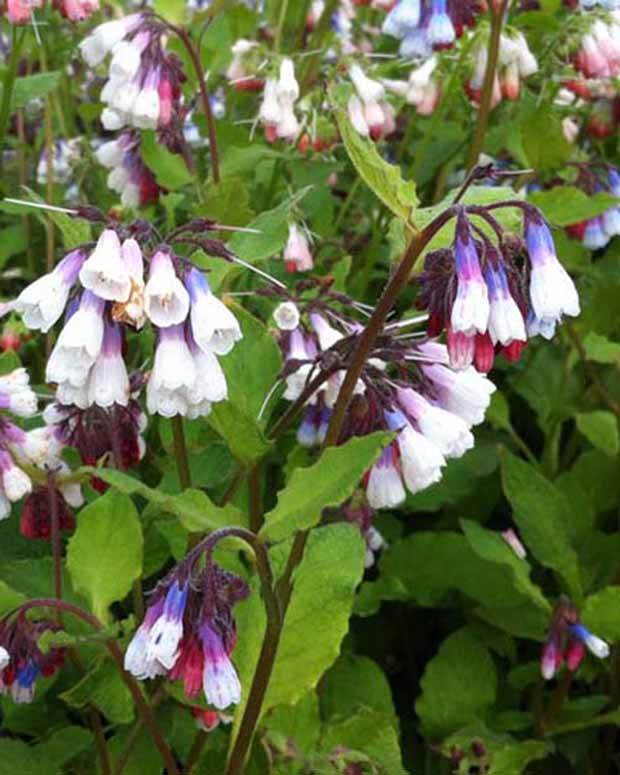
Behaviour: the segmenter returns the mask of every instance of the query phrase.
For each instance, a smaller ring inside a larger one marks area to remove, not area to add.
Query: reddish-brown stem
[[[116,641],[109,639],[105,643],[108,649],[123,681],[131,693],[134,702],[164,762],[168,775],[180,775],[177,765],[171,750],[167,744],[152,709],[147,702],[138,683],[124,668],[124,660],[123,655]],[[81,608],[68,602],[50,598],[36,598],[28,601],[17,609],[23,613],[33,608],[50,608],[62,612],[70,613],[88,624],[96,631],[100,632],[104,629],[102,624],[98,619]]]
[[[337,444],[344,422],[347,409],[357,382],[388,315],[401,291],[407,283],[414,265],[425,247],[439,230],[457,212],[456,208],[450,208],[425,228],[414,235],[400,263],[385,288],[377,304],[373,313],[360,337],[338,395],[337,401],[332,414],[324,445],[325,447]]]
[[[303,556],[310,531],[300,531],[295,536],[285,570],[276,587],[276,597],[280,610],[278,619],[269,617],[242,721],[228,761],[226,775],[242,775],[274,667],[287,609],[293,589],[293,575]],[[341,431],[347,407],[360,374],[388,315],[400,292],[409,279],[410,273],[422,251],[441,227],[457,212],[457,208],[450,208],[412,238],[410,244],[397,269],[387,285],[367,325],[359,339],[346,373],[332,417],[325,446],[336,443]],[[329,372],[323,372],[309,384],[290,410],[282,416],[270,435],[275,436],[284,429],[313,393],[329,376]]]
[[[47,486],[50,509],[51,535],[52,552],[53,560],[53,580],[54,596],[60,600],[62,597],[62,549],[57,496],[54,474],[48,471],[48,482]]]
[[[192,62],[197,79],[204,113],[206,118],[208,130],[212,174],[214,183],[218,184],[221,179],[216,127],[214,118],[210,103],[209,94],[204,69],[201,61],[199,52],[194,45],[190,35],[184,28],[174,25],[168,24],[169,28],[176,33],[183,44]]]
[[[569,691],[573,678],[573,673],[568,670],[566,670],[560,679],[553,693],[550,701],[540,720],[538,729],[539,735],[544,736],[553,726],[568,696]]]
[[[480,101],[478,120],[467,158],[467,170],[473,169],[477,164],[483,145],[488,125],[489,118],[492,107],[493,92],[499,58],[499,52],[501,35],[505,13],[510,0],[500,0],[499,4],[491,5],[491,29],[489,38],[487,62]]]

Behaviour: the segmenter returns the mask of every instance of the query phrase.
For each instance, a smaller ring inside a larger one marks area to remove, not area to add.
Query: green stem
[[[281,3],[277,26],[274,39],[274,51],[279,54],[280,51],[281,43],[284,26],[289,3],[289,0],[281,0]]]
[[[171,420],[171,424],[173,436],[173,445],[179,481],[182,490],[188,489],[192,487],[190,469],[182,415],[176,415]]]
[[[466,167],[469,171],[476,166],[482,149],[491,110],[494,83],[496,78],[500,43],[505,13],[510,0],[501,0],[499,7],[495,10],[491,6],[491,27],[488,46],[487,62],[482,91],[477,124],[469,151]]]
[[[3,83],[2,100],[0,106],[0,171],[2,168],[2,161],[4,154],[4,147],[7,129],[11,112],[11,103],[16,76],[20,50],[25,36],[25,30],[19,32],[16,26],[12,24],[11,51],[7,69]]]

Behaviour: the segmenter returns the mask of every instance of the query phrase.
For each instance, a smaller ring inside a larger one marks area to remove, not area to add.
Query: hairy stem
[[[501,36],[505,13],[510,0],[502,0],[494,10],[493,3],[490,10],[491,18],[491,25],[487,55],[487,65],[484,78],[477,123],[468,155],[466,167],[470,170],[477,165],[483,145],[491,110],[494,84],[496,78]]]
[[[151,707],[147,702],[137,681],[124,668],[124,660],[122,652],[115,640],[110,639],[104,642],[109,651],[123,681],[129,690],[145,726],[148,730],[165,764],[168,775],[180,775],[177,765],[171,750],[165,740],[164,736]],[[23,613],[33,608],[50,608],[62,612],[70,613],[85,622],[97,632],[101,632],[104,628],[101,622],[96,617],[77,606],[70,603],[52,598],[37,598],[28,601],[17,609]]]
[[[173,444],[176,463],[180,486],[184,490],[192,487],[191,478],[191,474],[184,430],[183,419],[180,415],[176,415],[171,419],[171,423],[173,436]]]
[[[269,616],[260,652],[242,721],[228,761],[226,775],[242,775],[274,667],[279,642],[283,629],[287,609],[293,589],[293,575],[302,559],[310,531],[300,531],[295,536],[286,567],[276,586],[276,596],[279,607],[279,616]],[[455,208],[450,208],[414,236],[396,271],[388,283],[374,312],[360,338],[347,371],[331,421],[325,446],[336,442],[340,434],[347,406],[367,358],[399,293],[407,282],[412,268],[424,248],[436,233],[455,213]],[[283,416],[272,431],[272,437],[283,430],[312,394],[330,374],[323,372],[311,381],[295,404],[296,411]]]
[[[436,233],[455,213],[455,208],[449,208],[422,231],[416,232],[396,270],[388,282],[378,302],[372,315],[360,336],[342,385],[332,414],[324,445],[329,446],[337,444],[344,423],[346,412],[354,390],[369,355],[398,296],[409,280],[410,274],[420,254]]]
[[[221,179],[217,135],[214,116],[211,108],[205,72],[201,62],[200,53],[195,46],[189,33],[184,28],[169,24],[170,29],[176,33],[185,47],[193,65],[198,82],[199,90],[204,113],[207,121],[212,174],[214,183],[217,185]]]

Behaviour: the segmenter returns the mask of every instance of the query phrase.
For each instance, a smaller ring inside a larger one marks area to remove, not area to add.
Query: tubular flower
[[[55,632],[58,628],[58,624],[45,620],[29,620],[23,613],[18,613],[14,618],[8,617],[0,621],[0,694],[9,695],[16,704],[28,703],[33,700],[36,687],[36,682],[39,677],[50,677],[63,665],[65,653],[64,649],[52,647],[45,655],[36,644],[38,640],[46,631]]]
[[[241,701],[241,687],[237,674],[230,658],[236,642],[236,630],[232,612],[233,605],[247,596],[248,588],[241,578],[221,569],[208,556],[206,567],[200,567],[199,558],[203,555],[198,546],[181,564],[171,571],[165,579],[159,583],[152,596],[143,622],[135,633],[125,655],[125,669],[142,680],[164,674],[169,680],[182,680],[186,697],[195,698],[202,688],[207,702],[220,711]]]
[[[263,97],[259,111],[258,118],[264,128],[266,140],[271,143],[279,139],[294,142],[299,134],[300,128],[294,109],[295,103],[299,96],[299,86],[295,76],[294,66],[291,58],[285,58],[281,60],[278,79],[271,77],[266,80],[264,86]]]
[[[63,259],[54,271],[28,286],[12,304],[28,326],[48,331],[66,310],[65,324],[57,339],[47,365],[46,379],[57,385],[56,398],[60,405],[84,412],[93,406],[109,410],[112,417],[131,405],[133,391],[125,363],[124,354],[128,330],[141,329],[148,319],[156,329],[157,337],[153,367],[147,386],[147,404],[149,411],[171,417],[178,413],[192,417],[208,414],[212,403],[227,398],[226,380],[217,358],[230,352],[242,334],[235,316],[212,292],[202,272],[174,254],[172,247],[162,244],[146,257],[139,243],[126,229],[109,227],[102,231],[96,244],[78,248]],[[103,434],[101,451],[91,462],[112,449],[109,434]],[[135,235],[141,238],[139,224]],[[95,412],[98,423],[103,417]]]
[[[181,109],[181,87],[185,77],[180,60],[165,48],[165,27],[153,14],[146,12],[131,15],[99,25],[80,45],[82,56],[89,65],[98,66],[109,53],[111,57],[108,79],[102,90],[101,99],[106,105],[101,117],[102,125],[109,130],[117,130],[129,125],[140,129],[166,129]]]
[[[610,652],[609,646],[605,641],[593,634],[580,622],[578,610],[574,604],[566,597],[561,597],[554,609],[547,637],[541,653],[541,672],[544,679],[548,680],[552,679],[565,662],[570,672],[575,672],[585,656],[586,649],[595,656],[602,659],[607,658]]]
[[[480,230],[473,231],[468,221],[467,208],[459,212],[453,248],[433,251],[427,255],[421,281],[422,290],[417,303],[419,308],[429,311],[428,334],[435,337],[445,329],[451,366],[464,369],[473,363],[479,371],[487,372],[492,368],[495,355],[500,353],[510,360],[517,360],[529,336],[540,334],[547,338],[554,336],[556,325],[564,315],[576,316],[580,312],[578,295],[573,282],[558,260],[550,230],[537,210],[524,203],[524,238],[504,239],[499,224],[491,217],[490,221],[497,230],[499,244],[495,244]]]
[[[416,493],[439,481],[449,458],[462,456],[474,443],[471,427],[482,422],[495,386],[472,367],[458,370],[451,368],[447,346],[433,342],[415,341],[399,335],[401,324],[388,324],[380,335],[375,349],[369,356],[353,394],[339,442],[381,430],[392,430],[398,435],[364,477],[363,484],[369,509],[393,508],[404,500],[407,492]],[[304,307],[297,306],[297,328],[280,328],[279,341],[285,360],[282,375],[286,385],[284,398],[294,402],[306,395],[306,405],[297,433],[298,442],[309,447],[321,444],[327,432],[333,407],[337,400],[348,359],[354,350],[362,327],[349,316],[356,303],[342,295],[319,287],[317,299],[303,301]],[[322,377],[323,381],[308,395],[309,384]],[[302,281],[301,286],[307,293],[309,281]]]

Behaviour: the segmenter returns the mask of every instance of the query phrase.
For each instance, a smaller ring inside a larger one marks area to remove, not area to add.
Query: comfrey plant
[[[4,200],[0,208],[0,518],[0,565],[0,688],[3,710],[0,758],[26,773],[42,762],[62,775],[222,772],[402,775],[418,772],[602,775],[613,767],[620,675],[617,534],[620,395],[618,385],[619,203],[617,2],[362,0],[148,3],[119,0],[82,29],[36,1],[6,4],[15,25],[0,31],[6,66],[0,73],[0,160]],[[34,703],[28,710],[11,710],[10,701]]]
[[[153,366],[146,388],[148,411],[167,417],[178,415],[194,417],[208,414],[212,403],[226,399],[226,381],[217,358],[230,352],[242,335],[236,318],[211,291],[206,277],[188,261],[176,255],[170,244],[153,245],[154,234],[139,223],[127,228],[112,224],[105,227],[94,246],[80,247],[65,256],[52,272],[37,280],[23,291],[13,304],[29,328],[46,332],[59,320],[66,308],[66,319],[46,366],[46,380],[57,385],[56,396],[59,404],[84,410],[93,405],[106,409],[114,406],[127,407],[131,399],[130,381],[123,355],[123,343],[129,330],[140,330],[148,320],[155,328],[157,337]],[[148,276],[145,283],[145,261],[148,269]],[[182,228],[175,239],[182,240]]]
[[[169,680],[182,680],[185,694],[190,699],[195,698],[202,689],[207,702],[221,711],[241,701],[241,685],[230,658],[236,642],[236,630],[232,612],[233,605],[248,596],[248,587],[241,578],[220,568],[212,559],[212,551],[215,543],[222,534],[216,534],[199,545],[159,583],[151,596],[144,620],[136,632],[125,654],[125,668],[139,679],[149,679],[165,674]]]
[[[551,339],[562,316],[577,316],[580,311],[578,295],[572,280],[558,260],[551,232],[540,213],[530,205],[516,201],[510,204],[523,210],[523,238],[504,232],[491,213],[499,206],[464,208],[458,212],[453,247],[429,253],[426,258],[419,307],[429,311],[429,335],[436,335],[445,330],[451,365],[461,369],[474,363],[478,370],[486,373],[492,368],[495,355],[499,352],[511,360],[517,360],[529,337],[539,335]],[[493,239],[468,219],[475,214],[482,218],[492,230]]]

